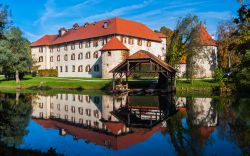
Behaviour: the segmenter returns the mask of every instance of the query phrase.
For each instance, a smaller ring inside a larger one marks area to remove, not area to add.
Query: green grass
[[[112,81],[110,79],[104,80],[106,79],[96,78],[64,78],[50,77],[52,78],[46,77],[37,77],[25,76],[25,77],[21,82],[21,88],[24,89],[34,88],[40,86],[46,86],[46,87],[62,91],[66,90],[64,89],[71,90],[81,89],[86,90],[102,90],[106,88],[111,85]],[[185,80],[177,80],[176,87],[177,87],[177,91],[182,90],[204,90],[202,89],[211,90],[219,87],[219,83],[215,82],[211,79],[198,79],[193,81],[195,82],[192,84]],[[146,88],[151,85],[152,82],[149,80],[142,80],[140,81],[131,81],[129,82],[129,86],[133,88]],[[6,88],[12,88],[12,89],[16,88],[16,85],[15,80],[7,80],[2,76],[0,76],[0,87],[1,89]]]
[[[26,89],[32,87],[42,86],[46,86],[55,89],[75,89],[80,88],[88,90],[100,90],[110,85],[111,81],[109,80],[103,80],[99,78],[92,79],[74,78],[55,78],[35,77],[27,76],[22,80],[21,81],[21,88]],[[15,80],[5,80],[4,77],[1,77],[0,80],[0,87],[3,88],[16,88],[16,85]],[[90,80],[96,80],[94,81],[88,81]]]

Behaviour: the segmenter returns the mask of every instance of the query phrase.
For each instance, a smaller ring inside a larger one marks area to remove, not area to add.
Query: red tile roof
[[[165,36],[164,34],[160,32],[156,32],[156,33],[158,36],[158,37],[162,38],[166,38],[166,34]]]
[[[202,45],[209,46],[216,46],[216,43],[209,34],[206,30],[203,24],[200,24],[199,30],[199,34],[200,36],[199,37],[202,44]]]
[[[97,22],[91,23],[85,26],[80,26],[79,28],[75,29],[71,28],[62,36],[55,35],[58,37],[54,38],[52,45],[53,44],[57,44],[79,40],[92,38],[110,35],[116,35],[116,34],[120,35],[124,35],[141,38],[161,42],[161,40],[156,33],[149,28],[145,25],[137,22],[125,19],[119,18],[110,18],[112,19],[108,19]],[[40,39],[31,44],[31,46],[44,45],[48,45],[48,43],[46,42],[41,42]],[[104,23],[108,23],[108,27],[106,28],[103,27]]]
[[[114,36],[111,40],[100,49],[101,51],[114,50],[129,50],[124,44],[115,37]]]
[[[43,37],[39,39],[35,42],[32,43],[31,46],[38,46],[45,45],[49,45],[53,44],[53,42],[57,37],[57,35],[47,35],[43,36]]]
[[[143,50],[141,50],[131,55],[125,60],[119,64],[109,72],[116,72],[118,70],[122,67],[124,67],[123,65],[129,60],[146,60],[150,59],[152,60],[163,67],[163,68],[172,73],[176,73],[176,70],[165,62],[151,53],[147,51]]]
[[[117,150],[127,148],[131,146],[142,142],[146,140],[152,136],[155,133],[162,130],[161,125],[162,124],[159,124],[149,129],[145,128],[131,128],[132,132],[121,135],[111,135],[101,131],[96,131],[89,129],[78,127],[61,122],[55,120],[47,119],[36,119],[34,118],[33,120],[40,125],[46,128],[61,129],[63,129],[68,133],[78,138],[87,140],[98,145],[105,146],[112,149]],[[109,145],[105,144],[108,140],[109,141]]]

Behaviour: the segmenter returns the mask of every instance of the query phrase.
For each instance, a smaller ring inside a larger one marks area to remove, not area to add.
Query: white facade
[[[58,77],[85,77],[89,78],[94,77],[102,77],[102,67],[107,65],[107,61],[113,64],[106,70],[110,70],[121,62],[121,56],[117,56],[117,51],[111,51],[112,54],[104,59],[101,54],[100,49],[114,36],[103,36],[105,37],[96,38],[85,40],[70,42],[57,45],[47,46],[39,46],[31,47],[32,55],[36,61],[38,66],[39,66],[39,70],[48,69],[57,69],[58,73]],[[145,50],[150,52],[156,56],[160,57],[161,59],[165,59],[166,43],[166,39],[162,38],[162,42],[152,41],[145,39],[141,39],[134,37],[123,36],[123,43],[129,50],[129,56],[140,50]],[[133,39],[133,44],[129,44],[129,39]],[[117,35],[116,37],[121,41],[121,36]],[[142,45],[138,44],[138,40],[141,40],[141,44]],[[70,58],[73,55],[75,55],[75,59]],[[104,78],[111,78],[111,74],[107,77]],[[80,48],[80,44],[82,44],[82,48]],[[67,50],[65,49],[65,45],[67,46]],[[75,48],[71,48],[72,45]],[[39,50],[41,48],[44,50]]]
[[[217,54],[217,47],[215,46],[203,46],[203,49],[200,53],[199,51],[199,55],[197,58],[195,62],[196,62],[195,69],[195,78],[209,78],[213,77],[214,73],[215,70],[218,65]],[[178,77],[185,77],[186,71],[186,64],[179,64],[179,66],[177,74]]]

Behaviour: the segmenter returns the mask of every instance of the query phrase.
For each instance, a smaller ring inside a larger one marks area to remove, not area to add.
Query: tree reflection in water
[[[31,97],[27,95],[21,94],[18,92],[15,94],[0,94],[0,144],[3,145],[12,146],[16,146],[22,144],[22,140],[24,136],[28,133],[26,129],[28,125],[31,113],[32,108],[31,105]]]
[[[242,150],[242,154],[249,155],[250,135],[250,98],[234,97],[195,97],[191,96],[185,97],[176,97],[172,95],[142,96],[129,95],[105,95],[99,96],[91,95],[69,94],[60,94],[45,96],[41,95],[33,96],[17,93],[15,94],[0,94],[0,145],[16,146],[22,144],[23,137],[28,133],[26,130],[29,122],[31,111],[33,108],[32,116],[33,120],[45,128],[57,129],[61,136],[69,135],[73,136],[74,140],[83,139],[87,142],[93,143],[115,150],[129,148],[133,145],[144,142],[156,133],[161,132],[165,137],[169,136],[176,153],[179,155],[206,155],[205,150],[209,145],[217,144],[218,138],[235,143]]]

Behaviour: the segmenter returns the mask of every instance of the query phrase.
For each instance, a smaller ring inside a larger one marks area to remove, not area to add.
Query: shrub
[[[58,77],[58,73],[56,69],[46,69],[44,70],[38,70],[38,75],[42,77]]]
[[[214,77],[215,81],[220,82],[222,81],[224,76],[224,72],[223,69],[219,68],[216,68],[215,70]]]

